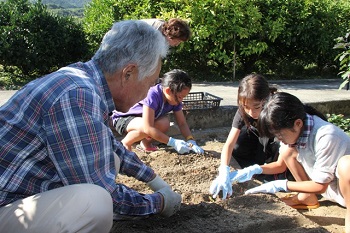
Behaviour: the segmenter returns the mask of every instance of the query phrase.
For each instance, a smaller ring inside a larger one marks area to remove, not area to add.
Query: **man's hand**
[[[218,176],[212,183],[209,190],[210,194],[213,194],[213,198],[216,198],[220,191],[222,190],[223,194],[222,199],[226,199],[227,196],[231,196],[232,194],[232,185],[230,179],[229,173],[230,169],[229,166],[221,165],[219,168],[219,174]]]
[[[188,145],[184,140],[175,139],[171,137],[170,137],[168,142],[167,145],[172,147],[180,154],[188,153],[191,149]]]
[[[182,198],[181,199],[181,195],[173,191],[169,188],[167,187],[165,187],[157,191],[158,192],[163,196],[163,209],[160,214],[163,216],[168,217],[172,216],[174,214],[178,211],[180,210]]]
[[[257,187],[250,189],[245,192],[245,194],[264,193],[273,193],[271,194],[281,191],[288,191],[287,186],[287,179],[283,180],[277,180],[266,183],[263,184]]]
[[[147,183],[147,184],[151,189],[151,190],[155,192],[161,189],[166,187],[170,189],[171,189],[170,185],[163,180],[162,178],[157,175],[156,176],[154,179]]]

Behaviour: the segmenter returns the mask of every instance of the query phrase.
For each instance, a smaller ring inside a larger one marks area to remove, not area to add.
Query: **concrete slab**
[[[283,91],[288,92],[295,95],[299,98],[305,103],[309,103],[345,100],[350,100],[350,91],[342,90],[337,90],[342,81],[342,79],[337,79],[308,80],[269,80],[270,84],[276,85],[279,91]],[[207,92],[220,97],[224,99],[220,102],[220,106],[237,106],[237,101],[238,81],[233,82],[212,82],[194,83],[191,92]],[[16,91],[0,91],[0,106],[4,104]]]

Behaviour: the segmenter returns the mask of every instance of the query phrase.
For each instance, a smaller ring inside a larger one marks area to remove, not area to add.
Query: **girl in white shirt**
[[[274,193],[280,191],[288,191],[315,194],[319,194],[347,208],[345,220],[345,229],[347,233],[350,233],[350,172],[350,137],[338,127],[328,122],[323,120],[316,115],[307,114],[304,106],[299,99],[291,94],[280,92],[270,97],[259,116],[258,123],[258,130],[261,135],[277,137],[284,144],[297,150],[299,154],[294,158],[302,165],[302,169],[294,169],[289,167],[293,174],[305,171],[310,180],[302,181],[294,181],[280,180],[269,182],[255,188],[246,191],[246,194],[262,192],[265,193]],[[232,175],[232,181],[239,181],[243,175],[238,176],[237,173]]]

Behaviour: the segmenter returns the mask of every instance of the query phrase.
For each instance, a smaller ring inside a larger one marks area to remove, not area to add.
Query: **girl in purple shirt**
[[[204,153],[203,149],[198,146],[192,135],[182,110],[182,100],[187,96],[191,89],[192,85],[191,79],[186,72],[176,69],[169,72],[165,73],[160,83],[150,88],[146,98],[136,104],[125,113],[114,111],[112,115],[113,125],[120,135],[126,135],[122,141],[124,145],[128,150],[132,150],[133,143],[140,141],[140,147],[147,152],[157,150],[151,143],[152,139],[173,147],[179,154],[188,153],[191,149],[196,153],[200,154]],[[173,111],[175,119],[180,130],[186,141],[175,139],[166,135],[170,125],[170,120],[167,113]]]

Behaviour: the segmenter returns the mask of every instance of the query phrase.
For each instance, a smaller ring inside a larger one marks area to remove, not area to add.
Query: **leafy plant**
[[[85,16],[83,20],[83,26],[90,52],[92,54],[97,50],[104,35],[111,27],[114,21],[113,15],[114,15],[113,11],[113,7],[115,0],[92,0],[86,8],[85,7],[84,14]]]
[[[340,128],[345,132],[350,133],[350,118],[345,118],[343,114],[327,114],[328,122],[332,123]]]
[[[281,78],[297,78],[305,73],[305,68],[313,64],[319,73],[336,74],[335,69],[331,69],[336,53],[332,48],[336,36],[342,34],[348,25],[346,19],[350,18],[350,5],[348,0],[335,1],[331,0],[256,0],[252,1],[240,0],[119,0],[93,0],[85,9],[84,28],[88,35],[89,44],[96,48],[100,42],[103,35],[111,26],[113,22],[125,19],[160,18],[167,20],[174,17],[181,18],[189,22],[193,33],[190,41],[182,44],[171,52],[163,66],[164,70],[180,67],[188,72],[197,80],[213,81],[213,77],[216,77],[215,81],[228,81],[236,71],[239,77],[252,72],[275,75]]]
[[[47,10],[46,6],[39,2],[32,4],[27,0],[8,0],[5,2],[0,2],[0,64],[4,66],[5,71],[9,70],[9,67],[18,67],[21,71],[22,77],[36,77],[52,71],[60,67],[84,58],[87,53],[87,45],[82,27],[71,18],[61,17],[54,15]]]
[[[349,85],[350,77],[350,32],[347,32],[345,36],[336,38],[335,41],[337,42],[334,48],[343,50],[341,53],[336,56],[335,60],[339,60],[340,66],[339,70],[340,70],[339,74],[344,81],[342,83],[339,87],[339,90],[343,88],[347,85]]]

